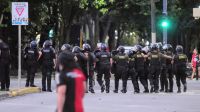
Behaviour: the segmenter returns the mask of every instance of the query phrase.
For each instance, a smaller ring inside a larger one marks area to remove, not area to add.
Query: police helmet
[[[131,49],[130,49],[128,53],[129,56],[133,56],[136,52],[135,50]]]
[[[154,50],[158,50],[158,48],[157,44],[152,44],[151,46],[151,50],[154,51]]]
[[[82,52],[82,50],[79,46],[75,46],[75,48],[74,46],[72,52],[74,53],[78,53]]]
[[[162,49],[163,51],[167,51],[168,49],[168,45],[166,44],[164,45],[163,45]]]
[[[121,53],[124,53],[125,52],[125,48],[121,46],[120,47],[119,46],[117,50]]]
[[[37,42],[35,41],[31,41],[30,46],[30,48],[34,49],[37,48]]]
[[[172,51],[173,49],[172,45],[171,44],[167,44],[167,49],[168,51]]]
[[[135,45],[136,49],[136,52],[141,52],[142,50],[142,46],[140,45]]]
[[[83,44],[83,50],[85,51],[89,51],[87,52],[91,51],[91,46],[88,44]]]
[[[64,51],[65,52],[61,52],[58,57],[58,64],[62,65],[62,67],[61,69],[59,65],[59,68],[61,70],[65,70],[63,69],[71,70],[77,67],[75,60],[75,55],[73,53]]]
[[[117,50],[112,50],[111,52],[112,56],[113,56],[117,55],[119,51]]]
[[[66,51],[71,51],[71,45],[67,44],[63,44],[61,48],[61,52],[62,51],[68,50]]]
[[[150,47],[148,46],[146,46],[142,48],[142,52],[146,54],[149,52],[150,52]]]
[[[106,51],[107,49],[107,48],[106,44],[101,44],[101,49],[102,51]]]
[[[43,44],[44,49],[45,48],[47,48],[53,45],[52,44],[50,41],[51,40],[46,40]]]
[[[161,51],[162,49],[162,43],[160,42],[155,44],[157,45],[157,49]]]
[[[177,45],[176,48],[176,52],[179,53],[183,53],[183,47],[181,45]]]

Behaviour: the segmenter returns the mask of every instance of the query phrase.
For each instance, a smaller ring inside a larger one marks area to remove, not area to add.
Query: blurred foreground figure
[[[86,83],[85,82],[85,77],[82,71],[78,68],[74,58],[74,54],[73,54],[69,52],[63,52],[59,55],[58,60],[59,68],[60,72],[61,73],[56,76],[57,84],[57,112],[82,112],[84,111],[83,106],[83,98],[85,90]]]
[[[9,46],[0,39],[0,77],[1,87],[1,91],[9,91],[10,83],[9,71],[11,70],[9,70],[10,62],[10,53]]]

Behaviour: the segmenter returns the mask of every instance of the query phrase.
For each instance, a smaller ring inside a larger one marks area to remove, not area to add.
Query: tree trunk
[[[99,14],[97,12],[95,20],[95,30],[94,34],[95,32],[94,41],[94,45],[98,45],[97,44],[100,38],[100,31],[99,18]]]
[[[0,24],[2,24],[4,15],[2,14],[1,13],[0,20]]]
[[[94,29],[93,31],[94,26],[94,22],[91,16],[92,15],[88,15],[87,17],[87,21],[86,19],[89,31],[89,35],[90,43],[93,50],[94,48]]]
[[[115,28],[114,24],[112,24],[108,33],[109,37],[109,42],[108,40],[110,52],[113,48],[114,49],[116,41],[115,43]]]
[[[111,24],[111,17],[109,15],[108,20],[104,28],[103,29],[103,39],[102,39],[104,43],[106,38],[106,37],[108,34],[109,29]]]

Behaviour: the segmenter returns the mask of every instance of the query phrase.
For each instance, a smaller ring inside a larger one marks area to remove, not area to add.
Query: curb
[[[21,96],[26,94],[37,93],[41,92],[41,89],[38,87],[26,87],[28,88],[15,89],[8,92],[8,96],[11,97]]]

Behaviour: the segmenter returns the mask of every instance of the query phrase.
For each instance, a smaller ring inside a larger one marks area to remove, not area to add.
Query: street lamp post
[[[156,43],[156,35],[155,22],[155,1],[153,0],[151,0],[151,41],[152,43]]]
[[[168,39],[167,38],[168,34],[167,36],[167,28],[165,27],[163,27],[163,44],[167,44]],[[166,18],[167,16],[167,0],[163,0],[163,14]],[[167,24],[167,23],[166,22],[166,24]],[[163,25],[164,25],[164,24],[163,23]]]

